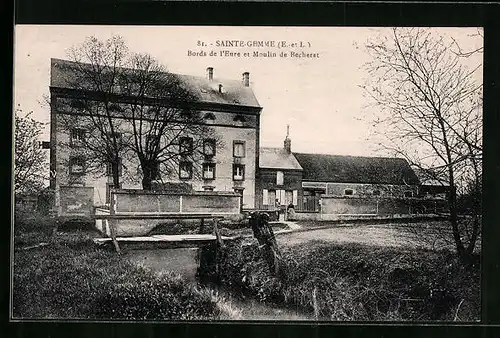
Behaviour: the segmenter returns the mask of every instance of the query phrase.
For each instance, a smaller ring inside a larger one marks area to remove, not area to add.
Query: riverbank
[[[209,294],[189,283],[177,273],[167,269],[160,274],[113,252],[97,248],[92,239],[99,234],[85,231],[58,232],[54,234],[46,233],[45,228],[35,225],[30,229],[25,229],[16,233],[14,249],[12,309],[12,318],[25,319],[77,319],[192,320],[226,318],[231,316],[222,310]]]
[[[282,266],[285,274],[278,279],[271,275],[268,267],[262,259],[258,246],[254,243],[232,243],[227,245],[218,271],[218,281],[220,285],[264,302],[268,302],[282,306],[297,307],[317,320],[350,321],[474,321],[480,320],[480,266],[463,267],[453,253],[447,250],[438,251],[434,250],[398,247],[386,247],[347,243],[339,243],[314,240],[282,247]]]

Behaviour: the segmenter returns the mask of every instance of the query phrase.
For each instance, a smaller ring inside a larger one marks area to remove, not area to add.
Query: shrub
[[[92,243],[93,234],[87,232],[59,233],[49,246],[28,250],[16,250],[14,256],[13,316],[17,318],[62,318],[85,319],[191,319],[216,318],[220,315],[220,311],[208,293],[202,292],[188,284],[178,276],[168,273],[159,275],[131,263],[112,252],[100,250]]]
[[[280,279],[273,278],[260,255],[259,249],[256,244],[246,245],[240,242],[228,245],[220,259],[219,270],[219,283],[253,296],[261,300],[287,304],[291,306],[299,306],[304,310],[315,314],[318,319],[337,320],[454,320],[457,307],[462,301],[469,312],[466,319],[475,320],[479,319],[479,268],[475,267],[468,270],[460,264],[453,253],[446,251],[409,250],[398,248],[383,248],[358,245],[335,245],[319,242],[313,242],[285,248],[282,253],[286,274]]]

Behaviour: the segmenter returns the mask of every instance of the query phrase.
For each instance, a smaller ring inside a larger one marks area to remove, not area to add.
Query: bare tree
[[[113,185],[119,188],[122,168],[127,169],[131,176],[142,175],[142,189],[150,190],[154,181],[181,177],[188,179],[199,174],[195,165],[205,159],[205,151],[209,146],[215,148],[220,142],[212,129],[206,125],[198,104],[198,98],[189,86],[177,75],[170,73],[150,55],[130,52],[122,39],[116,36],[103,42],[93,37],[89,38],[81,45],[75,47],[70,50],[70,57],[73,63],[66,79],[67,86],[75,91],[74,96],[67,100],[66,109],[72,112],[64,119],[67,127],[75,126],[87,132],[81,138],[80,152],[87,162],[87,171],[104,173],[102,168],[108,166],[113,177]],[[182,173],[189,174],[182,177]]]
[[[15,194],[27,194],[39,192],[43,187],[44,181],[47,177],[44,173],[47,163],[46,156],[43,149],[39,145],[39,138],[43,129],[43,123],[37,121],[30,117],[31,113],[24,114],[22,110],[18,109],[15,114],[14,153],[14,186]]]
[[[73,134],[68,137],[70,144],[60,144],[67,146],[74,146],[73,141],[77,140],[79,153],[84,160],[86,171],[104,174],[109,173],[102,169],[110,166],[114,187],[120,187],[120,161],[124,148],[121,137],[122,121],[117,119],[115,99],[119,94],[118,80],[127,60],[128,49],[121,37],[114,37],[102,42],[94,37],[88,37],[85,42],[70,49],[68,55],[72,62],[61,66],[63,70],[63,80],[66,87],[72,90],[71,95],[60,101],[55,109],[66,114],[60,114],[61,122],[64,127],[60,129]]]
[[[431,175],[433,179],[438,181],[450,188],[447,198],[453,237],[458,254],[461,259],[468,261],[473,252],[480,228],[479,222],[475,222],[467,241],[458,216],[457,197],[471,183],[480,188],[482,156],[482,83],[478,83],[475,76],[480,70],[480,64],[471,68],[465,65],[462,58],[452,49],[456,44],[455,40],[449,41],[443,37],[436,37],[432,30],[419,28],[400,29],[394,28],[389,36],[381,36],[379,40],[369,42],[366,47],[373,60],[366,65],[369,76],[364,89],[380,113],[375,113],[374,127],[384,139],[381,144],[395,153],[406,158],[411,165]],[[474,212],[474,218],[478,218],[480,213]]]
[[[153,181],[178,177],[187,179],[200,176],[201,172],[197,169],[200,162],[204,161],[209,146],[212,153],[221,142],[220,138],[214,133],[213,129],[206,125],[204,117],[198,109],[198,98],[182,80],[178,75],[170,73],[152,57],[147,54],[133,54],[130,59],[129,66],[120,79],[120,85],[122,93],[131,99],[122,104],[121,115],[126,124],[130,141],[127,145],[130,151],[138,160],[142,174],[142,189],[151,190]]]

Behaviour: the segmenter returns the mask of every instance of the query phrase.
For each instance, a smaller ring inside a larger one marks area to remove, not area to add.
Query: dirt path
[[[402,246],[407,246],[415,247],[421,244],[406,234],[398,227],[391,224],[378,224],[374,225],[358,225],[348,226],[346,225],[323,229],[285,233],[279,234],[277,237],[278,243],[284,245],[293,245],[309,241],[316,240],[338,243],[356,243],[369,245],[397,247]]]

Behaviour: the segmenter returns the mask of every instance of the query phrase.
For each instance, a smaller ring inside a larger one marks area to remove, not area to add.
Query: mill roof
[[[293,154],[303,169],[303,181],[350,183],[392,184],[397,185],[406,184],[415,185],[420,182],[406,160],[401,158],[373,157],[350,156],[321,154],[295,153]]]
[[[302,167],[292,153],[288,153],[284,148],[280,148],[260,147],[259,166],[260,168],[275,169],[287,169],[302,170]]]
[[[209,103],[222,104],[260,108],[259,102],[257,100],[251,87],[244,86],[241,81],[235,80],[214,78],[210,80],[206,77],[169,73],[172,76],[176,77],[183,85],[185,89],[187,89],[202,102]],[[71,73],[78,63],[61,59],[51,58],[51,75],[50,86],[60,88],[68,88],[69,84],[67,79],[71,78]],[[223,91],[218,90],[221,83]]]

